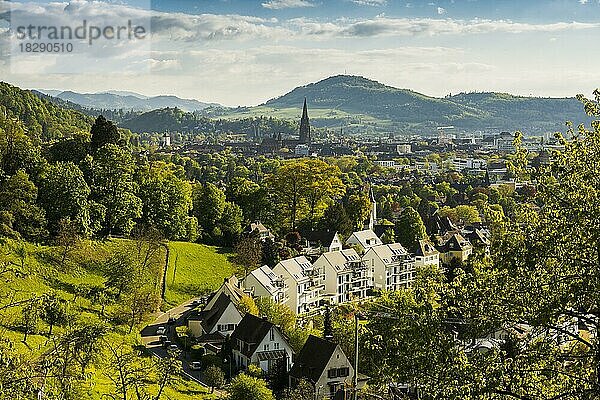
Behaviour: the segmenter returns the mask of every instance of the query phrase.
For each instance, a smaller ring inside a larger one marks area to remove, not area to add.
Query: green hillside
[[[11,378],[21,379],[26,386],[23,391],[36,390],[41,384],[39,378],[44,360],[49,355],[59,370],[64,366],[67,377],[48,377],[45,382],[48,395],[60,393],[64,395],[77,393],[77,400],[101,400],[118,391],[111,379],[115,377],[113,355],[109,348],[117,348],[135,355],[140,347],[140,336],[138,332],[147,321],[138,322],[131,333],[125,319],[127,306],[125,298],[109,301],[98,296],[98,290],[107,284],[105,268],[112,255],[124,251],[134,253],[138,247],[134,241],[124,240],[115,240],[103,242],[87,241],[78,244],[70,250],[65,262],[61,262],[63,249],[59,247],[42,246],[7,239],[0,244],[1,263],[0,298],[0,330],[2,334],[0,341],[0,359],[4,360],[0,366],[0,399],[11,399],[15,383]],[[201,386],[174,376],[172,382],[165,388],[163,398],[186,400],[211,398]],[[37,299],[44,310],[53,298],[66,314],[62,318],[57,318],[50,335],[49,316],[42,312],[30,325],[26,341],[24,340],[28,304]],[[158,376],[151,357],[142,351],[132,360],[132,364],[148,372],[143,387],[146,392],[155,394],[158,390]],[[81,361],[77,348],[79,335],[86,330],[91,333],[99,329],[105,333],[91,336],[85,341],[96,349],[85,368],[80,366]],[[61,346],[66,343],[75,346],[67,350]],[[164,260],[164,251],[157,258]],[[69,384],[69,392],[63,385]]]
[[[45,140],[49,140],[72,136],[73,133],[84,131],[88,132],[93,122],[92,118],[78,111],[62,107],[40,97],[29,91],[18,88],[0,81],[0,112],[6,112],[8,116],[19,119],[27,128],[28,136],[38,138]]]
[[[475,108],[459,105],[448,100],[429,97],[413,91],[391,87],[372,80],[356,76],[339,75],[295,89],[281,97],[267,101],[265,105],[273,108],[288,107],[299,107],[305,98],[309,99],[311,109],[328,109],[339,110],[354,114],[354,113],[370,115],[379,119],[408,123],[423,123],[432,122],[446,124],[452,121],[486,117],[483,113]]]
[[[218,288],[225,278],[230,277],[234,272],[234,267],[228,260],[229,254],[221,249],[204,245],[186,242],[169,242],[169,264],[166,277],[167,285],[165,299],[168,304],[174,306],[182,303],[190,299],[207,293]]]
[[[393,131],[403,133],[435,132],[436,127],[444,125],[453,125],[460,129],[470,130],[487,129],[512,131],[520,129],[527,133],[536,133],[554,131],[561,129],[565,121],[590,122],[583,112],[580,103],[574,98],[548,98],[522,97],[499,93],[466,93],[444,98],[431,97],[410,90],[394,88],[366,78],[356,76],[340,75],[297,88],[282,96],[268,101],[264,105],[233,110],[228,113],[227,118],[246,117],[261,115],[274,116],[282,118],[299,118],[304,97],[308,100],[311,121],[316,127],[356,126],[358,132],[371,130],[383,132]]]

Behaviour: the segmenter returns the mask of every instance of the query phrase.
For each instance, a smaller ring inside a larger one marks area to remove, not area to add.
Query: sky
[[[260,104],[295,88],[338,74],[360,75],[395,87],[411,89],[432,96],[469,91],[496,91],[522,95],[561,97],[588,94],[600,85],[600,52],[597,45],[600,32],[600,0],[425,0],[157,0],[8,2],[0,0],[0,79],[24,88],[70,90],[87,93],[111,90],[126,90],[148,95],[168,94],[231,106]],[[98,20],[101,15],[105,24],[132,20],[148,28],[148,35],[144,40],[115,43],[107,41],[81,47],[77,55],[19,54],[15,37],[17,22],[37,18],[39,25],[51,20],[61,24]]]

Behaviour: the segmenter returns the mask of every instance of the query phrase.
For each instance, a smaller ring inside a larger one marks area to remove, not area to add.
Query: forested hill
[[[257,127],[263,134],[267,135],[281,132],[289,134],[295,133],[297,129],[297,121],[272,118],[265,116],[259,116],[250,118],[224,119],[213,119],[196,112],[192,113],[176,108],[165,108],[144,113],[121,122],[119,126],[138,133],[159,133],[167,131],[175,131],[185,133],[242,133],[251,134]]]
[[[12,118],[16,118],[22,122],[27,129],[27,134],[31,137],[38,138],[45,141],[64,137],[70,137],[73,133],[84,131],[89,132],[93,119],[79,111],[68,108],[64,108],[46,99],[41,98],[30,91],[18,88],[4,82],[0,82],[0,112]]]
[[[451,101],[426,96],[410,90],[394,88],[363,77],[340,75],[325,79],[319,82],[296,88],[283,96],[268,101],[265,105],[273,107],[300,107],[305,97],[309,100],[311,109],[339,109],[350,113],[365,114],[384,119],[414,123],[433,121],[444,123],[454,120],[464,120],[470,118],[482,118],[486,116],[484,112],[476,108],[457,104]]]
[[[408,132],[412,129],[436,127],[442,125],[452,125],[466,129],[484,129],[490,127],[508,131],[522,130],[528,133],[538,133],[544,131],[554,131],[562,129],[565,121],[588,122],[580,103],[574,98],[553,98],[523,97],[500,93],[464,93],[443,98],[430,97],[410,90],[400,89],[358,76],[338,75],[304,86],[298,87],[283,96],[268,101],[255,109],[265,113],[265,109],[277,110],[301,107],[304,97],[308,99],[310,111],[317,115],[328,115],[318,110],[342,112],[352,115],[360,114],[376,119],[375,123],[384,129],[390,128]]]

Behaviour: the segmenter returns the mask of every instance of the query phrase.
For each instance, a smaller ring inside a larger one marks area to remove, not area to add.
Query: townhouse
[[[397,243],[391,244],[383,244],[369,248],[362,257],[363,262],[370,268],[373,279],[373,287],[380,290],[394,291],[409,287],[412,283],[415,277],[415,259],[406,250],[401,244]]]
[[[325,279],[325,286],[324,297],[333,303],[342,303],[354,300],[363,299],[367,297],[367,291],[373,287],[371,271],[353,248],[344,250],[324,253],[314,262],[314,268],[324,271]]]
[[[271,298],[275,303],[286,304],[289,298],[288,287],[282,277],[277,275],[272,269],[265,265],[252,271],[243,279],[243,287],[251,293],[252,297],[259,298]]]
[[[287,304],[294,313],[299,314],[304,314],[316,311],[320,304],[325,286],[324,282],[325,278],[323,270],[312,265],[306,257],[302,256],[281,261],[273,268],[273,272],[277,275],[282,277],[288,289],[289,299]]]

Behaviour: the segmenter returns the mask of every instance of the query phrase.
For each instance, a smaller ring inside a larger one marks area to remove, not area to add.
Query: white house
[[[288,300],[288,287],[285,282],[281,277],[274,273],[272,269],[265,265],[252,271],[244,278],[243,285],[245,288],[251,292],[253,297],[264,297],[271,298],[275,303],[285,304]]]
[[[372,288],[372,280],[371,271],[361,259],[353,248],[344,250],[324,253],[314,262],[313,267],[323,271],[325,275],[325,288],[324,297],[328,298],[334,303],[342,303],[354,300],[367,298],[367,289]]]
[[[427,266],[434,266],[439,268],[440,264],[440,254],[432,243],[428,241],[424,240],[420,240],[419,245],[416,250],[414,255],[415,259],[415,267],[417,268]]]
[[[251,223],[250,224],[246,229],[245,232],[248,233],[257,233],[261,241],[265,241],[267,239],[275,240],[275,237],[268,228],[266,228],[260,221],[256,221]]]
[[[376,246],[383,244],[380,238],[376,235],[372,229],[367,229],[361,231],[355,232],[346,240],[345,244],[350,247],[354,246],[358,247],[360,254],[364,253],[368,248]]]
[[[349,398],[353,383],[354,369],[351,363],[339,345],[331,341],[310,335],[302,349],[298,355],[290,372],[290,386],[294,385],[303,379],[313,385],[316,399],[326,399]],[[359,375],[357,381],[359,390],[363,387],[369,377],[363,375]]]
[[[192,312],[188,319],[188,327],[194,337],[201,337],[205,335],[213,335],[218,333],[224,338],[232,333],[243,318],[233,301],[225,293],[221,293],[213,304],[211,308],[207,308],[199,312]]]
[[[216,292],[215,292],[209,297],[207,305],[206,304],[205,309],[211,309],[214,305],[217,300],[222,293],[226,294],[236,306],[238,306],[242,297],[249,294],[244,291],[241,284],[235,275],[230,276],[232,277],[225,278],[223,283]]]
[[[414,279],[415,273],[415,260],[404,248],[401,244],[397,243],[385,244],[369,248],[361,258],[372,272],[374,287],[378,289],[393,291],[409,287]]]
[[[280,261],[273,269],[274,273],[282,277],[288,287],[289,299],[287,305],[297,314],[303,314],[313,311],[319,307],[323,292],[325,287],[324,282],[324,274],[322,270],[314,267],[306,257],[302,256]]]
[[[329,231],[324,230],[320,231],[313,231],[303,232],[301,236],[304,241],[303,246],[303,253],[309,255],[319,255],[325,252],[341,250],[343,248],[343,244],[337,232],[335,231]]]
[[[231,336],[231,343],[234,363],[238,369],[243,370],[247,369],[249,365],[253,364],[258,366],[268,375],[275,375],[289,372],[292,362],[293,350],[279,328],[264,318],[256,317],[248,312],[243,318]]]

